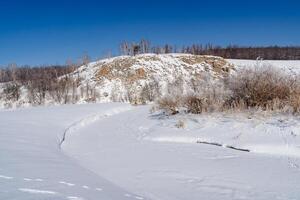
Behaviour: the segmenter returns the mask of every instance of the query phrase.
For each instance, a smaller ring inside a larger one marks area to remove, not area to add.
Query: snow
[[[33,189],[23,188],[19,188],[20,191],[25,192],[36,194],[57,194],[57,192],[51,191],[39,190]]]
[[[233,64],[239,69],[239,68],[250,67],[269,65],[280,69],[286,72],[293,74],[299,74],[300,72],[300,60],[252,60],[234,59],[227,59],[227,61]]]
[[[300,193],[300,152],[299,117],[279,114],[271,115],[267,113],[252,112],[236,113],[219,113],[200,115],[187,115],[165,116],[159,112],[150,113],[151,106],[131,106],[127,104],[115,103],[76,105],[30,108],[0,111],[0,199],[82,199],[162,199],[166,200],[183,199],[300,199]],[[177,128],[178,121],[184,121],[184,128]],[[250,152],[241,151],[237,148],[249,148]],[[65,141],[61,141],[65,134]],[[227,148],[231,146],[237,149]]]
[[[79,86],[74,90],[77,97],[76,103],[81,104],[90,102],[92,96],[87,95],[86,89],[89,88],[93,90],[93,99],[97,102],[109,102],[113,101],[124,102],[129,102],[129,94],[132,94],[131,98],[139,95],[146,84],[158,84],[158,89],[162,94],[166,93],[168,83],[173,82],[179,78],[183,79],[184,85],[184,92],[190,92],[191,78],[197,78],[201,76],[210,76],[216,78],[224,75],[214,68],[211,63],[219,63],[221,68],[230,70],[233,66],[226,62],[223,58],[212,56],[197,56],[189,54],[165,54],[161,55],[153,54],[142,54],[135,56],[120,56],[89,63],[80,67],[72,73],[67,75],[79,81]],[[16,101],[8,100],[0,97],[0,108],[5,108],[10,107],[14,108],[23,107],[28,107],[32,105],[32,101],[28,97],[28,90],[25,86],[21,86],[20,98]],[[47,92],[42,105],[56,105],[61,103],[55,101]],[[107,69],[107,77],[99,72],[106,67]],[[0,93],[4,88],[5,84],[0,83]]]
[[[63,151],[59,148],[59,144],[65,129],[75,122],[81,119],[99,115],[116,114],[118,109],[122,112],[122,109],[129,109],[132,107],[127,104],[95,104],[86,106],[82,105],[75,105],[51,107],[26,108],[15,110],[1,110],[0,116],[0,199],[34,200],[47,199],[65,200],[71,197],[78,197],[78,199],[128,199],[124,194],[133,194],[111,183],[111,182],[80,166],[78,162],[65,155]],[[98,191],[100,187],[104,191]]]
[[[103,103],[101,104],[88,104],[24,108],[12,110],[0,110],[0,199],[29,200],[51,199],[60,200],[136,199],[173,200],[187,199],[191,200],[206,199],[212,200],[253,199],[265,200],[274,199],[300,199],[300,116],[262,112],[218,113],[200,115],[182,114],[174,116],[166,116],[159,112],[150,113],[151,106],[132,106],[122,103]],[[298,66],[299,61],[263,61],[227,60],[241,68],[269,63],[294,74],[300,72]],[[87,81],[93,72],[92,67],[86,73]],[[183,129],[177,126],[179,120],[184,123]],[[110,62],[110,60],[100,62]]]
[[[218,114],[202,115],[182,115],[171,117],[166,117],[158,113],[149,114],[150,106],[139,106],[132,109],[94,123],[84,126],[72,133],[62,146],[63,151],[68,155],[76,160],[84,167],[122,187],[138,195],[152,199],[261,199],[298,199],[300,195],[299,180],[300,176],[299,127],[299,118],[281,115],[275,116],[267,116],[263,113]],[[176,128],[177,120],[183,120],[186,124],[186,128]],[[230,146],[250,149],[250,153],[229,148],[226,148]],[[217,142],[222,146],[197,143],[200,141]]]
[[[100,102],[107,102],[111,101],[112,93],[117,92],[118,99],[121,100],[126,101],[128,93],[127,89],[129,88],[137,92],[147,83],[151,82],[153,78],[159,83],[160,91],[165,94],[167,83],[172,82],[180,77],[185,82],[189,82],[191,78],[200,74],[204,75],[205,74],[214,77],[218,77],[222,75],[212,70],[212,65],[202,61],[193,62],[189,63],[184,61],[184,59],[193,61],[197,56],[189,54],[171,53],[173,54],[142,54],[134,56],[120,56],[102,60],[84,65],[74,72],[73,75],[75,77],[79,76],[81,79],[81,86],[88,84],[95,87],[100,95]],[[116,77],[110,80],[109,80],[96,74],[105,66],[114,66],[113,70]],[[127,84],[122,78],[130,79],[129,74],[135,74],[135,71],[142,68],[147,76],[134,81],[129,87]],[[214,56],[203,56],[203,58],[215,60],[217,62],[222,61],[222,58]],[[127,63],[120,69],[117,68],[121,62]],[[228,63],[225,63],[224,68],[231,68]]]

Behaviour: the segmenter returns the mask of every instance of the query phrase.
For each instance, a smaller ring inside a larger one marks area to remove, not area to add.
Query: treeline
[[[82,56],[79,61],[75,63],[69,60],[67,61],[65,65],[50,65],[32,66],[28,65],[20,66],[14,63],[2,68],[0,66],[0,83],[5,82],[16,81],[23,84],[28,83],[29,81],[45,79],[57,79],[57,78],[70,73],[76,70],[79,66],[86,65],[91,61],[90,57],[86,54]]]
[[[193,44],[189,46],[185,46],[179,47],[175,45],[166,44],[161,46],[152,46],[151,43],[147,40],[142,39],[140,42],[122,42],[120,46],[120,51],[121,55],[129,55],[133,56],[138,54],[151,53],[159,54],[176,53],[188,53],[196,55],[210,55],[219,56],[228,59],[248,59],[281,60],[300,60],[300,46],[260,46],[256,47],[246,46],[230,45],[225,47],[209,44],[204,45],[200,44]]]
[[[18,67],[15,65],[11,65],[7,68],[0,70],[0,82],[4,83],[2,87],[1,98],[5,100],[5,102],[9,103],[18,101],[21,97],[22,90],[26,90],[26,96],[28,100],[29,98],[29,103],[38,105],[43,104],[47,96],[50,96],[58,102],[62,103],[66,93],[71,87],[77,88],[76,81],[66,75],[72,72],[77,68],[74,66],[56,66],[30,67],[28,66]]]
[[[227,59],[252,59],[252,60],[256,59],[273,60],[300,60],[300,47],[294,46],[279,47],[279,46],[256,47],[250,47],[230,46],[224,47],[209,45],[201,46],[203,45],[193,45],[191,46],[185,47],[182,49],[182,53],[189,53],[197,55],[211,55],[220,56]]]
[[[23,66],[18,67],[16,64],[11,64],[7,67],[2,69],[0,69],[0,82],[4,82],[17,81],[23,84],[27,83],[27,82],[35,80],[48,79],[55,79],[61,76],[69,73],[75,70],[76,66],[75,65],[69,66],[58,65],[42,66],[37,67]]]
[[[70,63],[66,65],[55,65],[34,67],[26,66],[21,66],[19,68],[16,64],[12,64],[7,67],[0,70],[0,101],[1,99],[8,104],[4,106],[10,107],[15,102],[19,102],[19,104],[28,103],[32,105],[41,105],[48,101],[54,103],[64,104],[69,103],[76,103],[80,98],[84,98],[88,101],[94,101],[96,98],[95,88],[91,88],[89,84],[81,85],[80,76],[79,72],[74,73],[79,66],[87,64],[90,62],[89,57],[85,56],[80,63],[76,64]]]

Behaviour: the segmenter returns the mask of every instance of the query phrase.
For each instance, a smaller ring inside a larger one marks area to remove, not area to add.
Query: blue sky
[[[123,1],[95,1],[89,0],[79,1],[55,0],[49,1],[35,0],[25,0],[21,1],[11,0],[2,0],[0,4],[0,66],[15,62],[20,65],[28,64],[32,65],[45,64],[64,64],[67,59],[76,61],[85,53],[89,54],[93,59],[100,58],[108,52],[118,53],[118,45],[123,41],[137,41],[142,38],[148,39],[154,44],[161,44],[168,43],[178,45],[197,43],[211,43],[221,45],[235,44],[242,45],[300,45],[300,2],[287,0],[283,1],[260,1],[256,0],[248,1],[235,1],[231,0],[223,1],[179,1],[175,0],[171,1],[141,1],[131,0]]]

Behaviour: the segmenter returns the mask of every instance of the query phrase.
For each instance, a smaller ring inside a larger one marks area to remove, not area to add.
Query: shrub
[[[293,111],[293,113],[300,113],[300,94],[296,94],[296,95],[293,94],[290,99],[290,105]]]
[[[293,113],[300,113],[300,81],[299,79],[300,77],[295,77],[295,81],[293,82],[292,87],[291,94],[289,99],[290,105],[292,109]]]
[[[3,94],[6,100],[11,101],[18,101],[20,97],[20,85],[16,83],[7,83],[6,85],[5,83],[5,88],[3,90]]]
[[[195,114],[199,114],[203,112],[206,107],[207,109],[206,104],[207,106],[206,101],[206,99],[202,98],[192,95],[193,96],[189,96],[185,98],[184,105],[187,109],[188,112]]]
[[[283,109],[283,107],[289,103],[290,98],[293,86],[294,79],[290,76],[274,68],[270,67],[258,67],[260,68],[242,70],[238,72],[233,76],[229,80],[227,85],[232,94],[231,98],[227,100],[226,104],[232,107],[238,106],[242,103],[246,108],[256,107],[261,108],[265,110],[268,109],[272,110],[277,109]]]
[[[169,114],[174,115],[178,113],[179,113],[179,109],[181,106],[181,102],[182,100],[180,96],[174,96],[176,97],[169,96],[165,96],[158,100],[157,105],[158,103],[158,108],[164,110]]]
[[[240,110],[254,108],[270,111],[291,111],[294,113],[300,113],[300,83],[299,78],[269,66],[261,66],[263,67],[250,68],[238,71],[233,75],[229,76],[222,80],[191,80],[193,90],[194,91],[187,95],[184,94],[175,96],[169,93],[167,98],[165,97],[161,98],[158,102],[160,108],[168,111],[173,114],[178,113],[180,108],[185,108],[185,111],[189,113],[198,114],[205,112],[233,110],[239,109]],[[183,86],[179,85],[179,92]],[[176,88],[171,88],[175,91],[176,91]]]

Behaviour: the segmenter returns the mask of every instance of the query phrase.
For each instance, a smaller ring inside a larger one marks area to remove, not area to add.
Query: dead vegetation
[[[232,97],[226,102],[229,106],[237,104],[237,102],[244,102],[244,104],[247,108],[252,107],[258,107],[264,109],[283,109],[286,105],[290,104],[290,100],[292,96],[293,92],[296,92],[297,80],[294,78],[280,71],[270,67],[263,67],[259,68],[251,69],[246,69],[240,72],[233,78],[229,79],[228,87],[232,92]]]
[[[77,103],[80,98],[90,102],[92,101],[96,101],[97,93],[94,88],[89,86],[88,84],[82,86],[79,74],[72,76],[69,74],[77,68],[74,66],[49,66],[47,67],[37,67],[29,68],[31,67],[10,68],[2,70],[1,79],[4,83],[1,83],[0,99],[5,107],[12,107],[13,105],[22,106],[22,104],[39,105],[44,105],[45,103],[58,104],[62,104]]]
[[[144,62],[163,62],[159,56],[154,54],[148,54],[150,55],[136,56],[130,56],[118,58],[112,60],[108,62],[97,64],[99,69],[96,73],[96,79],[101,82],[103,79],[112,80],[118,79],[124,82],[132,83],[137,80],[144,79],[156,72],[148,68],[147,70],[144,66]],[[210,66],[213,71],[218,74],[222,75],[226,74],[233,69],[233,65],[230,64],[222,58],[220,57],[193,55],[185,55],[181,57],[179,53],[175,58],[182,62],[182,66],[184,66],[188,69],[193,65],[201,65]]]
[[[169,98],[174,95],[169,94],[157,101],[158,108],[165,110],[168,114],[177,114],[181,108],[186,112],[196,114],[215,111],[220,112],[230,110],[235,110],[258,109],[266,111],[276,111],[293,113],[295,114],[300,112],[300,81],[294,76],[285,73],[269,66],[251,68],[238,71],[233,75],[213,83],[209,81],[204,82],[199,80],[193,83],[194,85],[192,93],[186,95],[176,96],[176,98]]]
[[[192,55],[188,57],[182,57],[180,58],[183,62],[188,64],[189,65],[193,65],[202,63],[203,64],[207,64],[210,66],[212,66],[212,70],[216,72],[217,73],[226,73],[233,69],[233,65],[228,65],[227,61],[220,57],[206,56],[194,55]]]
[[[126,57],[124,58],[119,58],[107,63],[103,63],[99,64],[99,70],[96,75],[96,78],[99,80],[104,79],[104,78],[109,80],[118,79],[123,79],[127,76],[134,75],[134,73],[130,73],[130,68],[135,64],[137,64],[137,60],[133,57]]]
[[[207,112],[219,112],[231,110],[235,110],[258,109],[268,111],[281,111],[295,113],[300,113],[300,78],[296,77],[269,66],[265,66],[253,68],[247,68],[234,72],[229,75],[233,70],[233,66],[229,65],[224,59],[210,56],[176,55],[169,55],[176,58],[182,68],[173,68],[176,73],[172,74],[174,80],[167,82],[166,88],[161,83],[162,77],[157,78],[155,70],[160,69],[161,65],[157,68],[149,66],[145,67],[141,58],[153,59],[154,60],[160,59],[163,64],[163,58],[157,55],[151,55],[116,58],[99,64],[99,69],[95,75],[98,80],[98,84],[102,84],[101,80],[114,81],[110,92],[106,91],[101,93],[95,85],[90,85],[88,81],[82,82],[80,75],[81,71],[74,71],[74,68],[61,68],[57,67],[45,68],[23,68],[19,69],[13,68],[1,72],[3,81],[8,79],[8,82],[2,83],[1,100],[11,103],[19,101],[25,93],[29,104],[36,105],[41,105],[50,101],[59,104],[75,103],[81,100],[88,102],[94,102],[99,101],[101,97],[108,98],[112,101],[122,101],[129,102],[135,105],[144,104],[156,101],[157,108],[164,110],[169,114],[173,115],[182,111],[190,113],[199,114]],[[198,66],[198,64],[206,64],[211,68],[207,71],[191,71],[194,65]],[[183,77],[177,72],[184,69],[191,67],[185,71],[192,76],[189,77]],[[163,76],[172,72],[163,69],[160,76]],[[218,77],[214,76],[211,70],[220,74]]]

